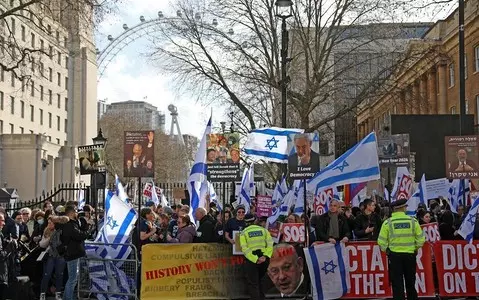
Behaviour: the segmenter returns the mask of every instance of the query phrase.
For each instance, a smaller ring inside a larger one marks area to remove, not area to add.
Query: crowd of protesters
[[[0,300],[12,298],[11,294],[26,293],[32,290],[35,295],[31,298],[44,299],[49,295],[57,299],[74,299],[74,291],[78,280],[77,273],[79,258],[86,256],[84,241],[95,236],[97,228],[101,228],[103,212],[94,213],[94,209],[86,204],[81,212],[77,212],[77,204],[74,200],[55,207],[47,200],[41,209],[24,208],[9,215],[0,207]],[[246,212],[245,206],[238,205],[235,209],[227,203],[221,212],[212,202],[208,210],[199,207],[193,212],[196,224],[192,221],[189,205],[156,206],[151,200],[140,210],[139,247],[152,243],[234,243],[233,231],[242,231],[246,226],[244,219]],[[330,201],[328,211],[321,215],[315,215],[308,212],[310,224],[310,244],[325,242],[347,242],[353,240],[377,240],[382,223],[390,216],[389,203],[381,199],[366,199],[357,207],[346,206],[344,202],[336,200]],[[442,240],[458,240],[463,239],[457,232],[470,207],[459,206],[456,213],[451,212],[448,202],[444,198],[429,201],[429,208],[420,205],[415,215],[421,225],[437,221],[440,234]],[[306,217],[290,214],[279,221],[289,223],[304,223]],[[267,228],[267,217],[259,217],[256,223]],[[30,278],[30,286],[24,287],[24,283],[19,279],[22,275]],[[479,222],[476,223],[473,239],[479,239]],[[256,214],[255,205],[251,204],[250,213]],[[298,243],[293,245],[298,250],[305,245]],[[138,239],[132,238],[135,244]],[[94,219],[95,214],[99,220]]]

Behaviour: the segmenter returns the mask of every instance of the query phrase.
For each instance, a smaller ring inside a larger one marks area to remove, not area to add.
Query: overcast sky
[[[108,103],[130,100],[144,100],[158,107],[158,109],[166,113],[166,129],[169,134],[171,120],[167,108],[170,103],[178,106],[180,127],[183,134],[187,133],[200,137],[205,127],[211,108],[196,102],[186,95],[179,94],[171,88],[174,84],[167,75],[162,74],[162,71],[150,65],[145,55],[149,50],[149,43],[144,39],[139,39],[128,46],[117,55],[109,65],[98,85],[98,99],[107,99]],[[168,0],[124,0],[117,14],[111,16],[102,23],[98,29],[97,38],[97,48],[102,51],[108,43],[107,36],[111,35],[116,38],[123,30],[122,26],[125,22],[131,27],[138,24],[140,16],[144,16],[147,20],[156,18],[158,11],[162,11],[167,16],[174,16],[175,12],[171,8]],[[453,6],[444,6],[430,14],[427,21],[436,20],[452,12]],[[223,120],[224,111],[215,111],[213,117],[214,125],[219,126],[219,122]]]

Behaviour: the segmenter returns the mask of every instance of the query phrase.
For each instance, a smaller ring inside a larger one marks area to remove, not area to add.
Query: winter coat
[[[369,215],[365,215],[364,213],[356,217],[355,222],[354,233],[357,239],[364,240],[377,240],[381,229],[382,222],[380,216],[375,213]],[[365,231],[370,224],[374,228],[373,232],[367,233]]]
[[[215,242],[215,226],[213,222],[212,221],[210,216],[206,215],[199,222],[199,226],[197,230],[196,229],[197,233],[194,240],[195,243],[208,243]]]
[[[329,212],[319,216],[314,216],[315,220],[311,220],[311,225],[315,224],[316,241],[328,242],[329,238],[328,234],[330,219]],[[349,228],[348,221],[344,215],[338,214],[339,237],[338,240],[342,240],[345,236],[346,237],[351,240],[351,232]]]
[[[66,251],[64,257],[66,261],[71,261],[85,256],[86,254],[84,242],[89,236],[88,228],[88,224],[85,222],[83,222],[81,228],[77,220],[70,219],[63,227],[61,238],[62,243],[66,246]]]
[[[9,252],[5,249],[8,248],[8,243],[5,242],[3,234],[0,233],[0,284],[8,284],[9,280],[9,275],[8,260]]]
[[[196,230],[194,226],[193,225],[189,225],[182,228],[179,228],[177,237],[170,240],[170,243],[193,243],[194,239],[196,236]]]
[[[69,221],[69,218],[65,216],[59,216],[57,217],[53,217],[52,220],[55,225],[55,229],[51,231],[46,227],[42,239],[39,243],[39,246],[42,248],[47,249],[49,255],[53,257],[60,257],[56,248],[62,244],[60,237],[61,237],[63,225]]]

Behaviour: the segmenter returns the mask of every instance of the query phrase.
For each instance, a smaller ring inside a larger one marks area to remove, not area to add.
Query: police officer
[[[378,239],[378,244],[382,250],[387,253],[389,261],[389,273],[392,286],[393,298],[395,300],[405,299],[404,290],[404,283],[406,288],[407,299],[412,300],[419,299],[415,287],[416,261],[417,250],[422,247],[425,242],[425,237],[421,228],[416,219],[405,214],[407,203],[407,199],[402,199],[396,201],[391,204],[393,211],[392,216],[384,222],[381,228]]]
[[[246,262],[244,266],[247,287],[250,298],[255,300],[266,299],[262,288],[261,282],[267,271],[268,265],[273,252],[273,240],[270,234],[266,229],[255,224],[255,216],[251,214],[247,214],[245,217],[246,228],[240,232],[240,241],[241,249],[246,259]]]

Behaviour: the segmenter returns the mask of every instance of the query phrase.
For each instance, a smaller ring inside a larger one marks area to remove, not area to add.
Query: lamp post
[[[281,79],[280,83],[281,89],[281,127],[285,128],[287,127],[286,120],[287,88],[287,74],[288,52],[289,35],[287,30],[286,23],[287,19],[292,16],[292,8],[293,4],[292,0],[276,0],[275,4],[276,8],[276,16],[282,20],[281,29],[281,37],[282,35],[281,44]],[[282,164],[283,174],[286,174],[287,168],[287,164]]]
[[[96,231],[98,234],[98,185],[98,176],[102,177],[105,184],[106,184],[105,176],[106,172],[104,171],[101,171],[91,174],[92,191],[91,194],[93,200],[93,204],[95,209],[95,223]],[[97,136],[93,138],[92,138],[94,145],[105,145],[108,139],[103,136],[102,129],[100,128]],[[103,207],[104,205],[104,200],[103,202]]]

